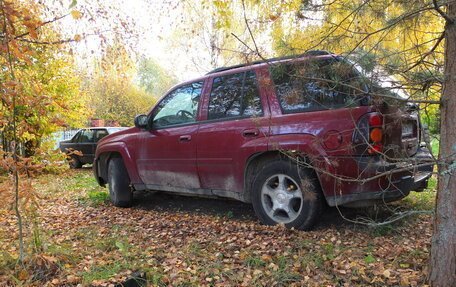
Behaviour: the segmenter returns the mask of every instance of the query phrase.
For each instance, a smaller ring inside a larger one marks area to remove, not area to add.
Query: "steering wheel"
[[[186,110],[180,110],[175,114],[178,116],[182,116],[189,119],[193,119],[195,118],[193,114],[190,112]]]

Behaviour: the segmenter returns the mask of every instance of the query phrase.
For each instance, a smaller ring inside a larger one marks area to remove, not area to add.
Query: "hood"
[[[98,143],[98,145],[104,144],[108,142],[111,142],[122,141],[123,138],[126,137],[126,136],[139,131],[139,129],[135,127],[131,127],[108,135],[101,139]]]

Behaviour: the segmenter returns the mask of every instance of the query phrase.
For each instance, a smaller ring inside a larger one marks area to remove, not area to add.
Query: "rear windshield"
[[[359,106],[366,90],[364,82],[358,71],[349,63],[335,58],[329,59],[316,59],[295,63],[287,63],[270,66],[271,76],[276,88],[276,94],[279,100],[283,113],[293,113]]]

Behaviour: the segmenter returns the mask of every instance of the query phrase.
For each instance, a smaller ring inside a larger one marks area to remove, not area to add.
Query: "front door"
[[[82,155],[80,159],[82,163],[92,163],[94,158],[94,155],[96,147],[95,136],[94,137],[95,131],[92,129],[84,129],[86,130],[82,130],[78,138],[77,139],[77,144],[75,148],[75,150],[81,151]]]
[[[197,120],[199,103],[203,82],[201,81],[185,85],[177,88],[164,97],[149,115],[149,126],[148,130],[143,132],[142,137],[142,144],[137,157],[137,165],[141,179],[150,188],[154,188],[163,189],[163,187],[187,188],[201,188],[196,166],[196,151],[198,124]]]

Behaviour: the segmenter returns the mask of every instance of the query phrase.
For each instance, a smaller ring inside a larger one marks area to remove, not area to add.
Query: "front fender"
[[[108,142],[98,146],[96,152],[94,163],[94,173],[97,180],[100,185],[104,186],[107,182],[108,176],[107,174],[109,159],[115,156],[119,156],[122,158],[127,169],[128,174],[132,183],[135,184],[142,184],[133,155],[131,153],[126,143],[121,141],[117,142]]]

